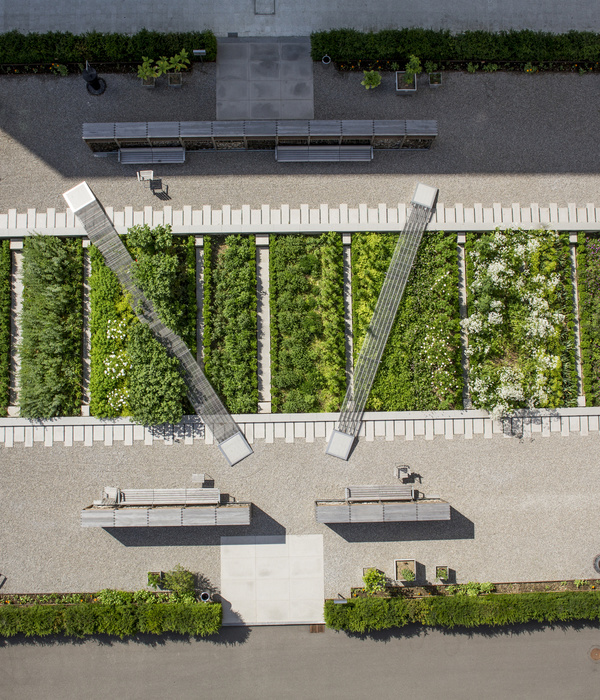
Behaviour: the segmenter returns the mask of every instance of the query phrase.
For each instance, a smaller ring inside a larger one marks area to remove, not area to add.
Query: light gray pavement
[[[419,574],[432,581],[436,565],[446,564],[456,571],[457,581],[557,580],[594,577],[593,560],[600,550],[596,524],[600,499],[598,434],[565,439],[556,434],[519,439],[501,437],[446,440],[441,436],[429,441],[360,441],[348,463],[326,456],[323,442],[254,442],[254,454],[233,467],[227,466],[215,445],[160,444],[85,448],[81,446],[44,448],[42,444],[0,451],[0,509],[3,525],[0,529],[0,571],[8,577],[2,592],[18,592],[95,590],[107,587],[135,589],[145,586],[148,571],[167,570],[179,563],[208,577],[217,590],[220,585],[220,536],[323,534],[326,597],[349,593],[350,586],[360,585],[363,567],[377,567],[391,575],[393,559],[414,558],[419,564]],[[192,473],[208,473],[221,492],[255,504],[250,528],[158,528],[110,530],[80,527],[79,511],[99,497],[104,486],[147,488],[192,486]],[[423,494],[445,498],[453,507],[451,522],[340,525],[330,527],[315,523],[314,500],[342,498],[345,486],[356,484],[396,484],[393,466],[406,463],[423,478],[415,485]]]
[[[428,698],[505,700],[512,697],[521,700],[589,700],[597,697],[599,664],[589,657],[590,648],[600,645],[600,633],[596,627],[559,627],[541,629],[528,625],[487,632],[475,631],[467,633],[407,628],[394,634],[379,634],[367,639],[326,630],[325,634],[310,634],[306,626],[294,627],[228,628],[216,638],[201,640],[153,638],[131,641],[101,639],[70,643],[13,640],[0,647],[0,696],[14,700],[84,698],[104,700],[110,691],[130,700],[145,700],[149,695],[181,699],[204,697],[219,700],[242,696],[248,700],[302,699],[357,700],[374,697]]]
[[[248,204],[252,207],[327,203],[332,206],[408,202],[418,179],[440,188],[440,200],[447,204],[510,203],[597,203],[600,180],[597,158],[600,147],[600,74],[576,75],[476,74],[450,73],[441,89],[429,90],[422,75],[416,96],[399,98],[394,91],[392,73],[385,74],[382,87],[367,91],[360,85],[361,73],[343,74],[317,63],[314,68],[315,119],[405,118],[437,118],[440,137],[430,152],[379,152],[371,163],[276,164],[273,153],[189,153],[185,165],[154,166],[155,173],[168,184],[173,208]],[[161,207],[162,203],[136,180],[136,166],[123,166],[111,158],[95,158],[81,139],[81,124],[88,121],[207,120],[216,118],[216,66],[205,64],[186,77],[182,90],[169,90],[162,81],[155,90],[143,90],[135,76],[107,75],[108,89],[102,97],[89,97],[79,76],[0,76],[0,150],[0,213],[14,207],[25,212],[28,207],[66,209],[61,194],[85,178],[105,206]]]
[[[312,119],[314,115],[313,82],[313,63],[310,57],[310,39],[306,37],[283,37],[264,39],[222,39],[218,42],[217,65],[217,95],[216,112],[218,120],[273,119]]]
[[[417,4],[403,0],[393,3],[383,0],[376,0],[367,6],[359,0],[306,0],[299,2],[292,0],[227,0],[220,2],[205,0],[174,0],[167,8],[157,0],[149,0],[142,4],[133,0],[108,0],[103,4],[82,3],[77,0],[60,0],[51,4],[41,4],[31,0],[3,0],[0,4],[0,32],[16,29],[26,32],[65,31],[80,33],[92,30],[131,33],[144,28],[159,31],[183,31],[211,29],[219,36],[225,36],[230,32],[238,32],[240,36],[268,36],[308,34],[312,31],[343,27],[353,27],[366,30],[408,26],[443,28],[455,31],[474,29],[499,30],[513,28],[528,28],[561,33],[573,29],[598,31],[598,18],[595,3],[590,0],[575,0],[569,4],[556,0],[541,0],[537,3],[514,0],[497,0],[493,2],[477,3],[472,0],[443,1],[425,0]]]

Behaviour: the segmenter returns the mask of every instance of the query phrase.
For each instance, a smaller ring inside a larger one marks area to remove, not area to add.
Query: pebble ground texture
[[[599,181],[597,155],[600,149],[600,74],[482,74],[450,73],[444,76],[444,85],[435,91],[428,88],[426,74],[420,77],[418,94],[409,98],[395,95],[393,73],[384,73],[382,86],[368,92],[359,84],[363,73],[338,73],[334,67],[314,63],[315,119],[437,118],[440,137],[430,152],[377,152],[372,163],[276,164],[273,153],[189,153],[185,164],[154,166],[155,175],[167,183],[174,208],[249,204],[254,207],[327,203],[332,206],[408,202],[419,179],[440,189],[440,201],[449,206],[460,201],[464,206],[519,203],[598,204]],[[106,74],[108,89],[102,97],[90,97],[80,76],[1,76],[0,114],[0,210],[55,207],[58,212],[66,209],[61,193],[85,179],[103,204],[119,210],[126,206],[163,208],[163,203],[135,179],[138,166],[122,166],[113,158],[95,158],[81,139],[82,122],[210,120],[216,119],[216,65],[203,63],[184,76],[183,89],[169,89],[162,78],[155,89],[143,89],[135,76]]]
[[[148,571],[167,570],[179,563],[208,578],[215,590],[220,587],[220,536],[229,535],[323,534],[324,543],[325,596],[348,595],[351,585],[360,585],[363,567],[378,567],[391,576],[393,559],[416,558],[419,578],[435,581],[435,565],[449,565],[459,582],[479,581],[557,580],[594,577],[593,558],[600,553],[596,524],[600,494],[597,436],[565,438],[553,434],[547,438],[523,439],[502,437],[427,441],[360,442],[348,463],[324,455],[324,443],[255,443],[253,455],[233,467],[227,466],[216,446],[194,445],[111,447],[18,447],[0,451],[1,486],[0,571],[8,578],[1,592],[93,591],[106,587],[137,589],[145,586]],[[80,527],[80,510],[99,497],[104,486],[144,488],[193,486],[192,473],[207,473],[222,492],[255,504],[251,527],[160,528],[108,530]],[[423,477],[415,486],[427,496],[439,496],[452,504],[452,521],[433,523],[322,525],[315,522],[314,500],[341,498],[345,486],[356,484],[394,484],[393,466],[405,463]]]

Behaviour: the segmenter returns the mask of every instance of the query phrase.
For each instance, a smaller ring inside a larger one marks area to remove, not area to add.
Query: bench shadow
[[[326,524],[330,529],[348,542],[381,542],[404,541],[448,540],[457,539],[474,539],[474,523],[455,508],[451,507],[451,521],[399,522],[361,523],[330,523]]]
[[[250,525],[167,527],[146,527],[102,528],[109,534],[126,547],[160,547],[183,546],[220,546],[222,536],[242,536],[285,535],[287,529],[262,510],[253,504],[252,509],[252,517]]]

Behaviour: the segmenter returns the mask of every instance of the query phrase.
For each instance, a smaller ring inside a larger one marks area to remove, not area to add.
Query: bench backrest
[[[345,499],[347,502],[358,501],[381,501],[410,500],[414,499],[414,487],[410,485],[397,485],[387,486],[363,485],[361,486],[351,486],[346,488]]]
[[[182,488],[180,489],[123,489],[119,491],[118,505],[166,505],[219,504],[220,500],[220,490],[215,488]]]

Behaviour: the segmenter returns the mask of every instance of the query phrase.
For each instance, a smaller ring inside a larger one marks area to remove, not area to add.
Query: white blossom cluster
[[[107,395],[107,401],[109,405],[112,409],[116,411],[121,412],[128,402],[129,396],[129,389],[124,388],[110,390]]]
[[[111,354],[104,358],[104,375],[113,378],[111,379],[123,378],[132,365],[128,354],[125,350],[121,350]]]
[[[127,336],[127,323],[122,320],[109,320],[107,323],[107,338],[111,340],[115,340],[120,341],[125,340]]]

